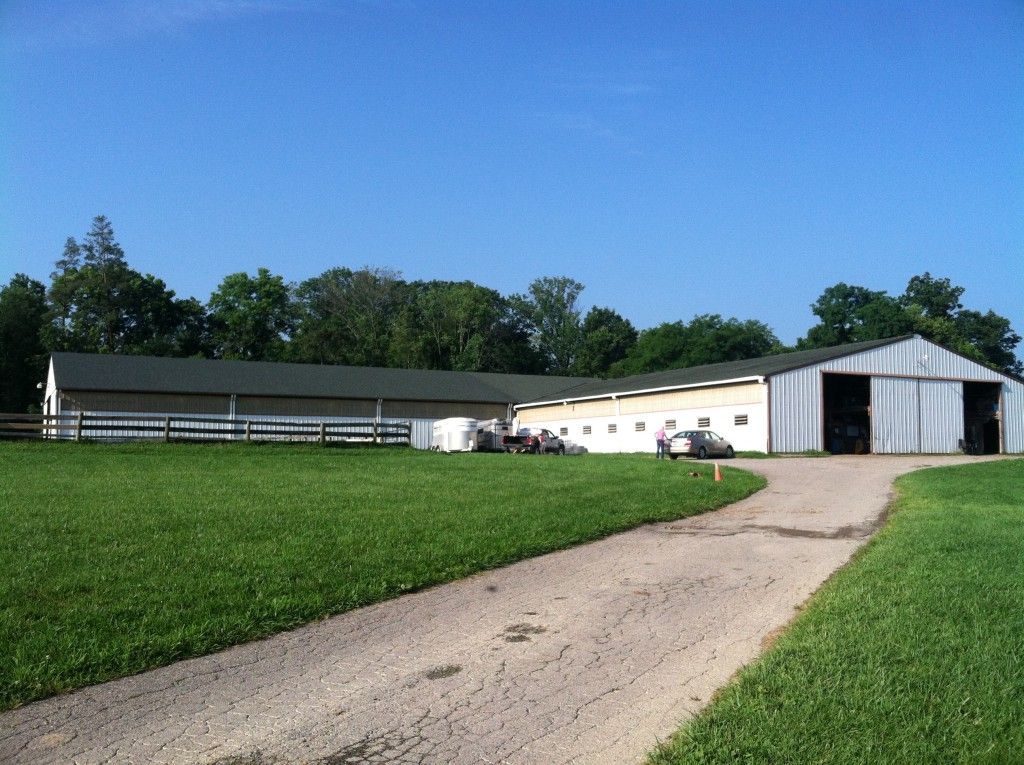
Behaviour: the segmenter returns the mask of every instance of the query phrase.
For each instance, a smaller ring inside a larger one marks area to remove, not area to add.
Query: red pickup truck
[[[550,430],[539,428],[520,428],[516,435],[507,435],[502,437],[502,446],[507,452],[540,454],[545,453],[565,454],[565,445],[562,439],[554,434]]]

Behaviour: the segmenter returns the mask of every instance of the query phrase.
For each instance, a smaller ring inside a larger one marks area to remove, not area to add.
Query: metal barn
[[[791,453],[816,450],[838,453],[1024,453],[1024,380],[1000,373],[915,335],[583,384],[553,397],[539,398],[515,407],[522,423],[547,427],[596,452],[653,451],[654,434],[661,425],[669,431],[704,428],[713,430],[731,441],[737,450]]]

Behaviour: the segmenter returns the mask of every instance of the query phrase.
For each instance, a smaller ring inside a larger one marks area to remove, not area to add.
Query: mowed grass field
[[[887,527],[813,598],[809,607],[763,658],[741,672],[708,709],[650,758],[652,764],[700,763],[1024,763],[1024,459],[921,471],[898,480],[899,498]]]
[[[491,454],[446,455],[402,449],[347,449],[278,445],[220,445],[0,443],[0,708],[194,656],[485,569],[595,539],[648,522],[683,517],[728,504],[763,487],[764,479],[726,467],[723,483],[712,481],[712,466],[626,455],[568,457]]]

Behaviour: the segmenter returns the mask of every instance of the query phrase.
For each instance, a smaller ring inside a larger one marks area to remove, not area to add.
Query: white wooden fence
[[[231,419],[204,417],[193,415],[132,415],[79,413],[57,415],[27,414],[0,414],[0,439],[35,439],[109,441],[266,441],[313,442],[323,445],[346,442],[410,446],[412,428],[410,422],[351,421],[284,420],[270,419]]]

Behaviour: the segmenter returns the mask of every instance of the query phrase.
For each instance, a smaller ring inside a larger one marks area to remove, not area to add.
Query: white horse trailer
[[[434,421],[431,449],[435,451],[448,452],[464,452],[475,451],[477,447],[477,420],[463,417],[455,417]]]

